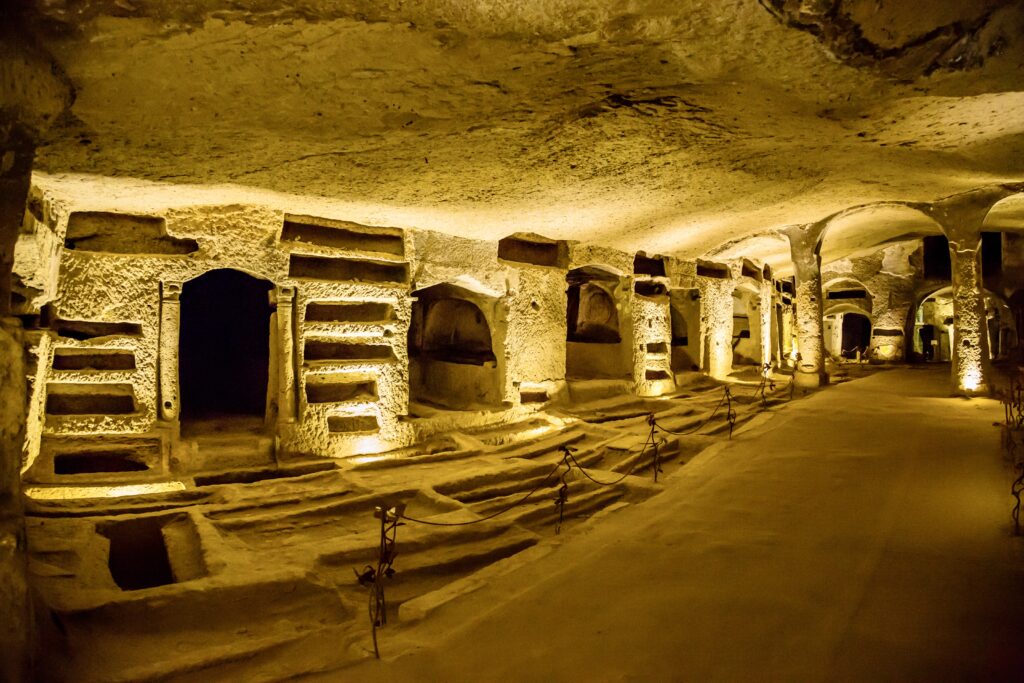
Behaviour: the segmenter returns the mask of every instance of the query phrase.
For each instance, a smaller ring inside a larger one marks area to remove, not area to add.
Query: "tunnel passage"
[[[859,353],[861,357],[866,357],[871,342],[871,320],[864,314],[848,312],[842,315],[841,354],[844,358],[853,359],[857,358]]]
[[[733,366],[746,365],[755,365],[760,366],[761,360],[760,338],[761,334],[758,300],[758,294],[746,288],[737,288],[733,293],[733,326],[732,339],[733,357],[732,362]]]
[[[437,285],[415,292],[409,331],[410,395],[411,400],[458,408],[501,403],[500,376],[496,355],[493,350],[491,326],[482,307],[491,308],[494,302],[484,302],[487,298],[452,285]]]
[[[670,296],[671,352],[671,369],[675,372],[694,371],[699,370],[699,335],[700,305],[699,290],[671,290]]]
[[[264,416],[266,411],[269,371],[270,319],[271,311],[268,295],[271,283],[234,270],[223,269],[211,271],[184,284],[181,295],[179,371],[182,421],[187,422],[229,416]]]
[[[599,267],[589,266],[570,271],[567,276],[567,327],[566,372],[567,377],[578,379],[621,378],[631,376],[629,344],[624,344],[616,298],[620,282],[617,274]]]

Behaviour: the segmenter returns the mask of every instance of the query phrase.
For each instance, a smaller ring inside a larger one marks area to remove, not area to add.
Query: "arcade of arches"
[[[942,379],[942,392],[986,407],[1024,368],[1024,11],[1020,2],[925,0],[910,10],[874,0],[636,3],[582,0],[575,12],[552,0],[502,5],[468,0],[268,4],[249,0],[125,2],[118,0],[18,0],[0,31],[0,605],[0,680],[246,680],[333,672],[367,656],[357,622],[366,592],[390,566],[380,534],[390,514],[409,512],[389,620],[413,621],[485,583],[478,571],[514,571],[499,562],[543,543],[549,524],[567,525],[659,495],[691,460],[709,461],[746,421],[753,431],[792,401],[827,396],[829,385],[912,369]]]

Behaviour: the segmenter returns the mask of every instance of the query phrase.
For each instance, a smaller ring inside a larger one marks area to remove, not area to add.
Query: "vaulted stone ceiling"
[[[181,201],[258,200],[355,219],[495,239],[517,230],[693,257],[781,225],[815,221],[848,207],[886,200],[928,201],[985,184],[1024,180],[1024,4],[1015,0],[662,0],[296,0],[28,0],[24,21],[67,73],[77,92],[72,112],[37,155],[39,182],[74,191],[93,203],[112,196],[154,206]],[[96,175],[128,181],[116,188],[86,181]]]

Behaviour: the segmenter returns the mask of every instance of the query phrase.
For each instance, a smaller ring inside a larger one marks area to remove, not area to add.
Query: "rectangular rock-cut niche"
[[[376,415],[363,415],[359,416],[328,416],[328,431],[331,433],[374,433],[379,431],[379,424]]]
[[[636,253],[634,260],[634,273],[656,277],[666,277],[665,260],[660,257],[649,257],[642,253]]]
[[[672,378],[666,370],[657,369],[647,369],[645,372],[645,379],[649,381],[653,381],[668,380]]]
[[[111,336],[141,336],[142,328],[140,324],[127,322],[107,322],[72,320],[58,320],[53,323],[53,327],[59,336],[79,340],[83,340]]]
[[[97,349],[57,348],[54,352],[52,367],[55,370],[113,371],[133,370],[137,368],[133,351],[114,349]]]
[[[165,222],[162,217],[101,212],[72,212],[69,217],[64,247],[73,250],[118,254],[180,255],[198,251],[198,243],[192,239],[180,239],[166,235]]]
[[[306,340],[304,348],[304,360],[309,361],[390,361],[395,359],[393,348],[388,345],[363,344],[332,341],[312,340]]]
[[[130,384],[96,383],[47,383],[46,411],[47,415],[111,415],[130,414],[136,412],[133,388]]]
[[[372,380],[358,380],[346,381],[342,379],[334,380],[306,381],[306,396],[307,402],[312,404],[321,403],[340,403],[356,401],[376,401],[378,397],[376,382]]]
[[[114,583],[124,591],[140,590],[199,578],[208,574],[203,557],[200,539],[194,525],[187,516],[179,514],[174,516],[141,517],[101,524],[97,528],[98,532],[109,539],[108,567]]]
[[[568,263],[568,249],[565,241],[551,240],[538,235],[532,238],[524,235],[512,235],[499,240],[498,247],[498,258],[507,261],[540,266],[562,268],[566,267]]]
[[[405,252],[404,247],[404,238],[402,230],[395,228],[368,226],[346,221],[338,221],[300,216],[290,216],[285,218],[281,236],[282,241],[298,242],[351,251],[372,252],[403,256]]]
[[[873,336],[880,337],[903,337],[905,333],[901,330],[897,329],[874,328],[872,332]]]
[[[634,283],[634,290],[637,295],[651,298],[667,296],[668,290],[664,284],[643,280],[639,280]]]
[[[53,473],[57,475],[120,473],[145,472],[150,470],[150,466],[146,461],[145,455],[126,448],[112,448],[108,449],[85,450],[53,454]]]
[[[322,257],[292,254],[289,261],[289,277],[300,279],[309,279],[333,281],[347,281],[391,284],[406,284],[409,278],[408,265],[404,263],[362,260],[336,257]]]
[[[744,260],[741,267],[741,274],[742,276],[751,278],[758,281],[761,281],[763,277],[762,271],[755,266],[752,262]]]
[[[306,308],[305,321],[310,322],[348,322],[371,323],[384,323],[396,320],[396,316],[392,305],[386,303],[370,302],[310,302]]]
[[[549,395],[547,391],[543,389],[533,388],[520,389],[520,400],[522,404],[541,403],[545,403],[549,401]]]
[[[731,275],[729,268],[723,265],[706,262],[697,262],[696,273],[698,276],[719,279],[729,279]]]
[[[668,345],[663,342],[656,342],[654,343],[646,343],[646,349],[647,353],[654,354],[664,354],[668,353]]]
[[[839,290],[827,292],[826,298],[829,300],[841,300],[866,298],[867,294],[866,290],[860,289],[852,289],[848,290]]]

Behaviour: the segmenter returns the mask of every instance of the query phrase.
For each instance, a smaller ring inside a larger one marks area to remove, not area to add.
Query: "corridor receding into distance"
[[[0,614],[0,681],[853,681],[1018,680],[1024,664],[1024,84],[1024,4],[1016,0],[511,0],[293,0],[11,0],[0,22]]]

